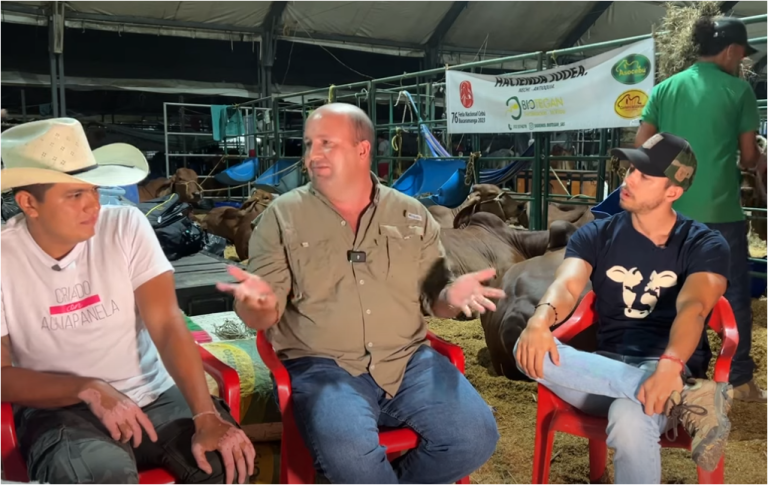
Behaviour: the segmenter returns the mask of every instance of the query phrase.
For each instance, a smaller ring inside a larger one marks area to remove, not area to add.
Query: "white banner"
[[[446,71],[446,114],[449,132],[458,134],[540,132],[639,126],[640,116],[654,85],[655,64],[653,39],[648,39],[598,55],[580,62],[526,75],[510,76],[482,75],[450,70]]]

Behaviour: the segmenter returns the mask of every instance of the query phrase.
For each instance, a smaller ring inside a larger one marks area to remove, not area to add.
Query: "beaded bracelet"
[[[543,303],[541,303],[536,306],[535,309],[536,310],[540,307],[544,306],[548,306],[553,310],[555,318],[553,325],[557,323],[559,320],[557,311],[555,307],[551,304],[547,302]]]

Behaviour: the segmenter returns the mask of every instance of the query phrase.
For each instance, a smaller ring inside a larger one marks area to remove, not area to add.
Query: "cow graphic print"
[[[677,286],[677,274],[672,271],[652,272],[649,281],[643,288],[640,284],[646,279],[637,268],[626,269],[621,266],[617,265],[610,268],[606,273],[609,279],[623,286],[622,298],[625,305],[624,313],[626,317],[636,319],[644,319],[654,310],[659,299],[662,288],[671,288]],[[639,304],[648,307],[644,309],[634,308],[639,295]]]

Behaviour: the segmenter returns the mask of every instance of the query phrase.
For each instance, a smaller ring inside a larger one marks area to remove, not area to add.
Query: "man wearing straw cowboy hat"
[[[252,474],[255,454],[252,444],[234,422],[222,401],[209,395],[199,353],[185,325],[175,297],[173,271],[148,221],[136,207],[99,207],[98,185],[134,185],[146,177],[149,168],[141,151],[127,144],[113,144],[91,151],[81,124],[74,119],[62,118],[31,122],[14,127],[2,133],[2,190],[12,189],[22,213],[9,220],[2,232],[2,401],[13,403],[20,444],[32,480],[56,483],[138,483],[137,467],[163,467],[185,483],[230,483],[236,473],[241,484]]]
[[[766,402],[766,392],[758,387],[753,376],[755,364],[750,356],[752,336],[752,320],[747,227],[740,199],[740,171],[737,162],[745,169],[753,169],[761,158],[756,136],[760,124],[756,96],[749,83],[737,76],[743,58],[757,52],[748,43],[746,25],[739,19],[701,17],[693,27],[693,40],[700,57],[691,67],[666,79],[655,87],[642,114],[642,124],[637,132],[635,146],[640,146],[659,131],[671,133],[687,139],[699,160],[696,185],[673,204],[674,210],[720,232],[728,242],[731,253],[731,265],[728,290],[725,295],[734,310],[740,336],[738,348],[733,360],[730,381],[734,388],[734,398],[738,400]],[[764,172],[765,160],[764,155],[761,162]]]

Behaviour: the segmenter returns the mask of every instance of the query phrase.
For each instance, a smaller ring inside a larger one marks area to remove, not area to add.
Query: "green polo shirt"
[[[740,221],[745,219],[740,200],[741,173],[737,166],[738,137],[743,133],[757,131],[759,127],[759,116],[756,97],[750,85],[744,80],[728,74],[711,62],[698,62],[688,69],[673,76],[655,86],[642,115],[642,120],[655,126],[659,132],[667,132],[684,138],[689,142],[698,161],[698,165],[693,184],[673,206],[676,211],[688,217],[703,223],[719,223]]]

